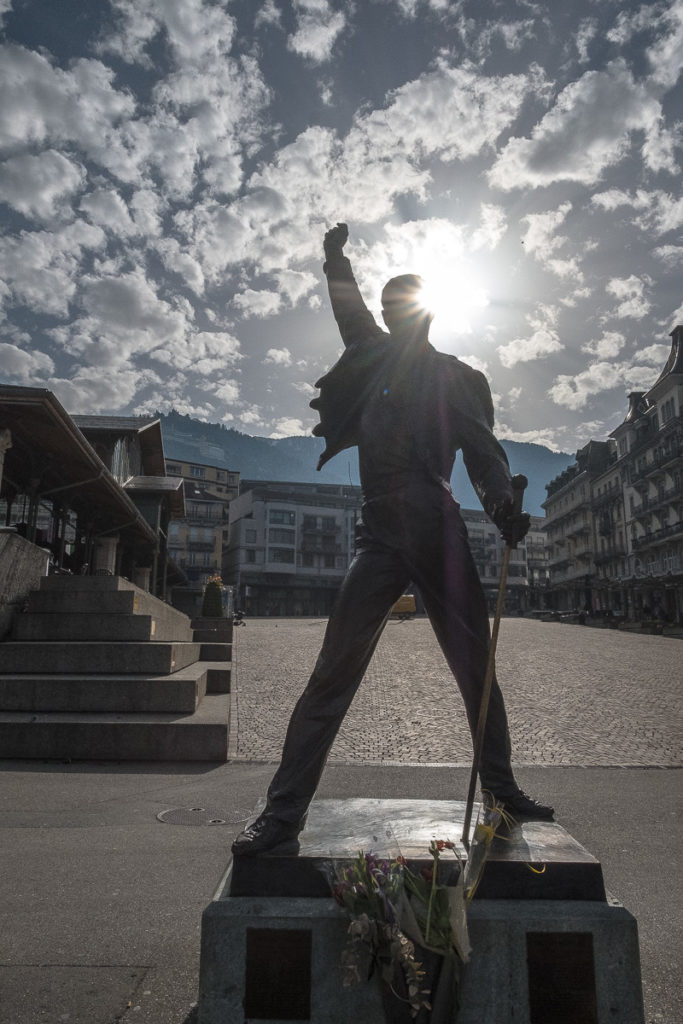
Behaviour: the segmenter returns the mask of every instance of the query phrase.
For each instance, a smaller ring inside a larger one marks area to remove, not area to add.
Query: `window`
[[[256,543],[257,539],[257,530],[253,529],[245,529],[245,543],[250,544]]]
[[[302,567],[314,567],[314,554],[311,552],[304,552],[302,555]]]
[[[271,543],[295,545],[295,530],[273,527],[269,528],[269,540]]]
[[[282,548],[277,547],[269,549],[269,560],[272,562],[292,564],[294,563],[294,550],[291,548]]]
[[[310,514],[304,514],[303,519],[303,526],[304,530],[315,530],[317,523],[317,516]]]
[[[216,479],[220,481],[226,480],[225,479],[226,475],[224,471],[218,470],[216,472]]]
[[[671,398],[662,404],[662,414],[661,419],[663,424],[675,416],[675,406],[674,399]]]
[[[331,516],[322,516],[322,529],[328,531],[335,530],[336,526],[336,521],[335,517]]]
[[[249,549],[245,551],[245,561],[248,563],[255,563],[256,559],[256,553],[254,549]]]
[[[176,464],[170,463],[166,463],[166,471],[167,475],[174,476],[181,476],[182,474],[181,466]]]
[[[324,568],[335,568],[336,560],[334,555],[330,554],[326,554],[322,557],[324,557]]]
[[[190,465],[190,476],[197,478],[205,478],[205,471],[204,467]]]
[[[295,526],[295,513],[292,511],[273,509],[269,510],[269,523],[291,526]]]

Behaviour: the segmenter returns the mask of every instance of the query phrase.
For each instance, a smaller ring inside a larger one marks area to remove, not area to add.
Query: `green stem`
[[[428,909],[426,922],[425,939],[426,944],[429,944],[432,911],[437,881],[437,858],[434,858],[434,865],[432,877],[432,881],[428,905]]]

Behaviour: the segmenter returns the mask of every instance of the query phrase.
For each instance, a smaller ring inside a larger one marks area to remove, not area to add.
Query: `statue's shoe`
[[[498,804],[502,804],[504,813],[517,819],[538,820],[554,820],[554,807],[536,801],[521,790],[512,794],[497,797]]]
[[[235,857],[250,856],[276,851],[283,854],[297,854],[299,850],[298,836],[302,826],[298,823],[290,822],[277,818],[268,812],[264,812],[235,839],[232,845],[232,852]]]

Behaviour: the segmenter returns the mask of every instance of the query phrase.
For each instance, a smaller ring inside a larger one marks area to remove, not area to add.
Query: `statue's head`
[[[427,329],[433,317],[425,307],[422,297],[423,280],[416,274],[405,274],[390,279],[382,290],[381,298],[383,319],[390,332],[396,335],[414,334]]]

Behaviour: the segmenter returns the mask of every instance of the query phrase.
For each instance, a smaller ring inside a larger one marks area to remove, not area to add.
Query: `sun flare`
[[[481,313],[490,304],[487,290],[472,270],[461,264],[457,266],[440,266],[433,264],[424,268],[420,275],[424,281],[420,296],[424,305],[434,316],[434,330],[440,334],[462,335],[471,333]]]

